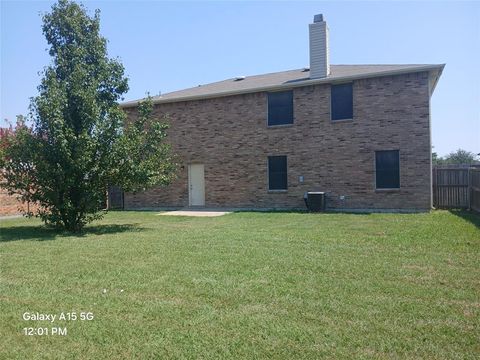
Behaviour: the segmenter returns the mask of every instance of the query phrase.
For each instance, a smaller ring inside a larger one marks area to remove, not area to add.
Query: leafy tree
[[[473,153],[462,149],[458,149],[457,151],[449,153],[445,158],[445,164],[473,164],[477,162],[477,156]]]
[[[450,153],[444,157],[439,157],[436,152],[432,152],[432,165],[466,165],[477,164],[480,162],[476,159],[479,157],[473,153],[462,149],[458,149],[457,151]]]
[[[99,34],[100,23],[99,10],[91,17],[82,5],[66,0],[61,0],[52,6],[51,12],[43,16],[43,32],[50,47],[49,52],[53,59],[52,64],[45,68],[39,89],[39,95],[31,100],[30,115],[31,126],[20,123],[13,132],[8,132],[1,138],[0,167],[3,173],[1,186],[21,196],[22,200],[37,203],[40,208],[36,214],[47,224],[77,232],[87,223],[102,216],[101,210],[105,202],[107,185],[120,185],[127,191],[134,191],[161,184],[168,184],[174,176],[175,162],[169,146],[165,142],[167,124],[152,117],[153,104],[149,97],[138,107],[138,121],[127,122],[125,114],[117,102],[128,89],[127,79],[124,75],[124,68],[118,59],[112,59],[107,56],[106,39]]]
[[[443,165],[445,161],[441,156],[440,158],[436,152],[432,152],[432,163],[434,166],[437,165]]]

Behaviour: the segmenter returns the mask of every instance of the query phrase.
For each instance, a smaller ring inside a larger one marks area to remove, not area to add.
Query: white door
[[[205,191],[204,168],[204,164],[193,164],[188,166],[189,186],[189,206],[205,206]]]

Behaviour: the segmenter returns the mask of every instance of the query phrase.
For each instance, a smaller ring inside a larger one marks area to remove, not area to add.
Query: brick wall
[[[0,188],[0,216],[14,215],[21,214],[23,209],[25,212],[28,208],[29,204],[24,204],[20,202],[17,196],[13,196],[9,195],[4,189]]]
[[[141,193],[125,195],[125,208],[153,208],[175,206],[188,206],[188,164],[200,163],[205,165],[205,189],[206,207],[267,208],[304,208],[303,195],[305,191],[327,191],[327,207],[339,209],[388,209],[425,210],[431,208],[431,159],[428,72],[358,80],[354,82],[354,115],[352,121],[330,121],[330,84],[294,88],[294,125],[267,128],[267,94],[262,92],[212,99],[160,104],[155,105],[155,115],[168,114],[170,119],[169,140],[182,160],[182,165],[175,183],[166,188],[157,188]],[[375,150],[400,150],[400,191],[375,191]],[[288,191],[280,193],[268,192],[267,159],[268,155],[287,155],[288,169]],[[131,108],[126,111],[133,120],[136,115],[136,110]],[[304,176],[304,183],[299,183],[299,176]]]

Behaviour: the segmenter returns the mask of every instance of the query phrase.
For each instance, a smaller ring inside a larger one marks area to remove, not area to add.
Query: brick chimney
[[[326,23],[323,19],[323,14],[314,15],[314,22],[309,25],[310,59],[310,78],[314,79],[327,77],[330,73],[329,55],[328,34],[328,28]]]

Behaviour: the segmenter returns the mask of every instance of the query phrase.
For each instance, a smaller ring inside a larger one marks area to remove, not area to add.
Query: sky
[[[101,9],[101,32],[108,40],[109,56],[121,59],[129,80],[130,89],[124,100],[142,99],[147,92],[154,95],[239,76],[244,76],[309,67],[308,26],[315,14],[322,13],[330,29],[330,60],[332,64],[447,64],[431,100],[432,142],[436,152],[442,156],[459,148],[480,154],[480,2],[435,1],[408,2],[384,1],[287,2],[225,1],[204,2],[154,1],[83,1],[92,15],[96,8]],[[48,45],[41,31],[41,14],[49,11],[53,1],[1,1],[0,68],[0,126],[5,126],[5,118],[13,122],[17,114],[27,114],[30,97],[35,96],[41,79],[39,72],[51,62],[47,52]]]

